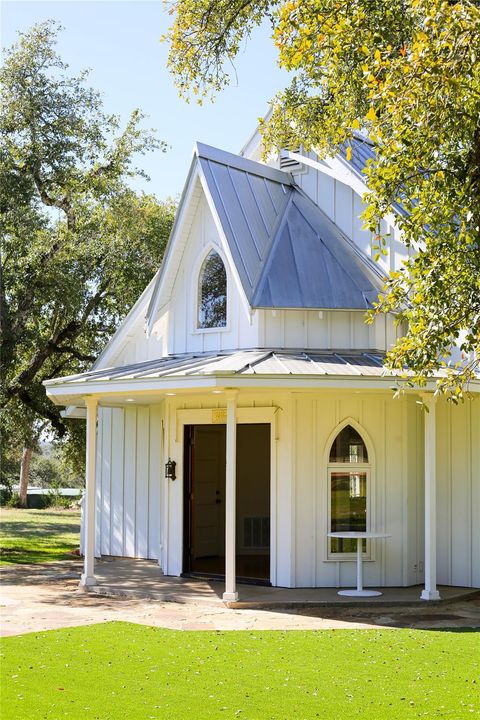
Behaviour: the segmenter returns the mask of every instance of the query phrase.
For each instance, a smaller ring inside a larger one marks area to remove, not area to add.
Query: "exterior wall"
[[[422,444],[423,422],[420,407],[413,398],[393,399],[391,394],[339,392],[258,392],[252,395],[242,391],[238,399],[238,408],[261,414],[262,408],[275,410],[275,437],[273,446],[275,475],[272,479],[272,581],[278,586],[307,587],[351,586],[355,584],[355,560],[327,560],[327,517],[328,503],[327,442],[340,423],[348,418],[359,424],[371,442],[375,458],[371,473],[371,529],[391,533],[391,537],[372,546],[372,560],[365,563],[365,583],[378,586],[399,586],[422,582],[423,540],[423,467]],[[169,454],[177,463],[178,477],[182,478],[183,448],[182,423],[208,422],[208,413],[199,416],[198,411],[224,406],[218,396],[204,396],[181,403],[177,400],[170,402],[170,432]],[[167,574],[180,574],[182,570],[182,545],[183,491],[181,482],[169,483],[168,541]]]
[[[395,327],[392,316],[377,317],[372,325],[367,325],[365,321],[365,313],[360,311],[329,311],[295,310],[258,310],[259,322],[259,337],[258,347],[312,349],[373,350],[386,351],[395,341],[399,333],[399,328]]]
[[[237,404],[246,422],[272,422],[272,470],[271,503],[272,580],[275,585],[289,587],[342,587],[355,585],[355,561],[327,559],[328,503],[328,452],[332,438],[340,424],[349,418],[359,428],[373,452],[370,482],[370,528],[391,535],[389,539],[372,542],[370,559],[364,565],[365,585],[400,586],[422,584],[424,550],[423,413],[414,395],[394,400],[390,392],[316,391],[240,391]],[[182,571],[183,517],[183,424],[211,422],[211,410],[226,406],[222,394],[205,394],[187,398],[171,397],[161,405],[101,409],[99,414],[97,468],[97,554],[157,558],[167,574],[179,575]],[[441,400],[437,410],[438,584],[480,587],[480,398],[475,398],[456,408]],[[163,465],[170,456],[177,464],[177,481],[164,480]]]
[[[459,406],[453,406],[444,400],[438,401],[437,412],[437,548],[438,582],[444,584],[480,587],[480,397],[477,396]]]
[[[418,568],[424,552],[418,540],[417,526],[423,527],[423,518],[417,511],[423,490],[415,465],[409,464],[408,458],[418,455],[422,430],[416,419],[420,412],[411,398],[393,399],[391,394],[309,394],[297,393],[293,400],[293,454],[295,458],[292,493],[295,523],[295,539],[293,581],[294,586],[354,586],[356,582],[354,561],[327,559],[328,454],[333,431],[348,418],[352,419],[372,449],[370,477],[370,529],[391,534],[389,539],[373,541],[370,551],[372,560],[364,562],[364,584],[378,586],[400,586],[422,582]]]
[[[97,499],[96,554],[159,559],[161,550],[161,528],[163,465],[162,406],[124,408],[100,408],[99,413],[97,443]]]

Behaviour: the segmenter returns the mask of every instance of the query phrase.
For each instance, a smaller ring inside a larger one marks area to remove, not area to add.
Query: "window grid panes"
[[[202,265],[199,276],[198,295],[198,328],[205,329],[226,327],[227,321],[227,280],[225,267],[218,253],[212,250],[205,259]]]
[[[367,530],[367,471],[360,472],[347,470],[340,470],[330,472],[331,496],[331,532],[352,531],[363,532]],[[331,553],[349,553],[356,552],[356,539],[331,538]],[[363,540],[363,551],[366,552],[366,541]]]

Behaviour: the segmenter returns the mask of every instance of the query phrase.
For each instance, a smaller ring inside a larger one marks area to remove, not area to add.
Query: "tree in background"
[[[117,117],[105,114],[99,94],[86,85],[86,73],[72,78],[54,48],[59,27],[50,21],[33,27],[7,52],[0,76],[0,242],[0,324],[2,356],[0,435],[5,459],[22,454],[22,485],[25,494],[31,453],[41,434],[49,431],[72,445],[65,454],[79,456],[75,451],[83,442],[84,429],[69,425],[46,397],[42,382],[52,377],[80,372],[89,366],[160,265],[173,220],[174,202],[159,202],[153,195],[137,194],[128,186],[129,179],[142,174],[133,164],[138,155],[157,149],[165,151],[165,145],[142,127],[142,114],[136,109],[122,131]]]
[[[262,21],[269,19],[279,54],[279,64],[292,73],[291,85],[274,99],[272,117],[263,129],[267,149],[305,145],[324,157],[345,144],[350,158],[349,144],[355,132],[361,132],[373,146],[376,158],[366,169],[367,186],[365,224],[375,235],[379,253],[386,253],[384,239],[378,233],[379,219],[393,211],[406,243],[415,252],[399,271],[392,272],[374,312],[393,312],[407,325],[407,332],[387,355],[387,367],[402,370],[406,365],[415,373],[410,382],[422,386],[434,370],[446,369],[446,377],[438,381],[438,388],[457,403],[478,369],[480,351],[480,7],[477,1],[423,0],[358,0],[354,3],[329,0],[177,0],[169,4],[175,22],[166,37],[171,43],[169,63],[182,95],[213,96],[229,82],[228,70],[245,40]],[[447,360],[451,344],[458,344],[465,358],[461,365],[450,367]],[[406,212],[397,213],[399,203]]]

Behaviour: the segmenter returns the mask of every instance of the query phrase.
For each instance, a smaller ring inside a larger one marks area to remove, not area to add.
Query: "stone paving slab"
[[[183,579],[167,578],[169,600],[116,596],[106,597],[95,593],[80,591],[78,585],[81,568],[80,562],[68,562],[23,566],[5,566],[0,569],[1,590],[0,601],[1,635],[6,636],[111,621],[125,621],[178,630],[260,630],[386,628],[410,627],[421,628],[480,628],[480,593],[451,600],[447,605],[442,603],[424,603],[420,606],[384,605],[359,607],[339,605],[261,609],[228,609],[221,600],[222,584],[200,583]]]

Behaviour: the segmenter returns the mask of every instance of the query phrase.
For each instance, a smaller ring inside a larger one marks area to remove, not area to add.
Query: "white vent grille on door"
[[[270,517],[245,517],[243,525],[243,547],[252,549],[267,548],[270,546]]]

